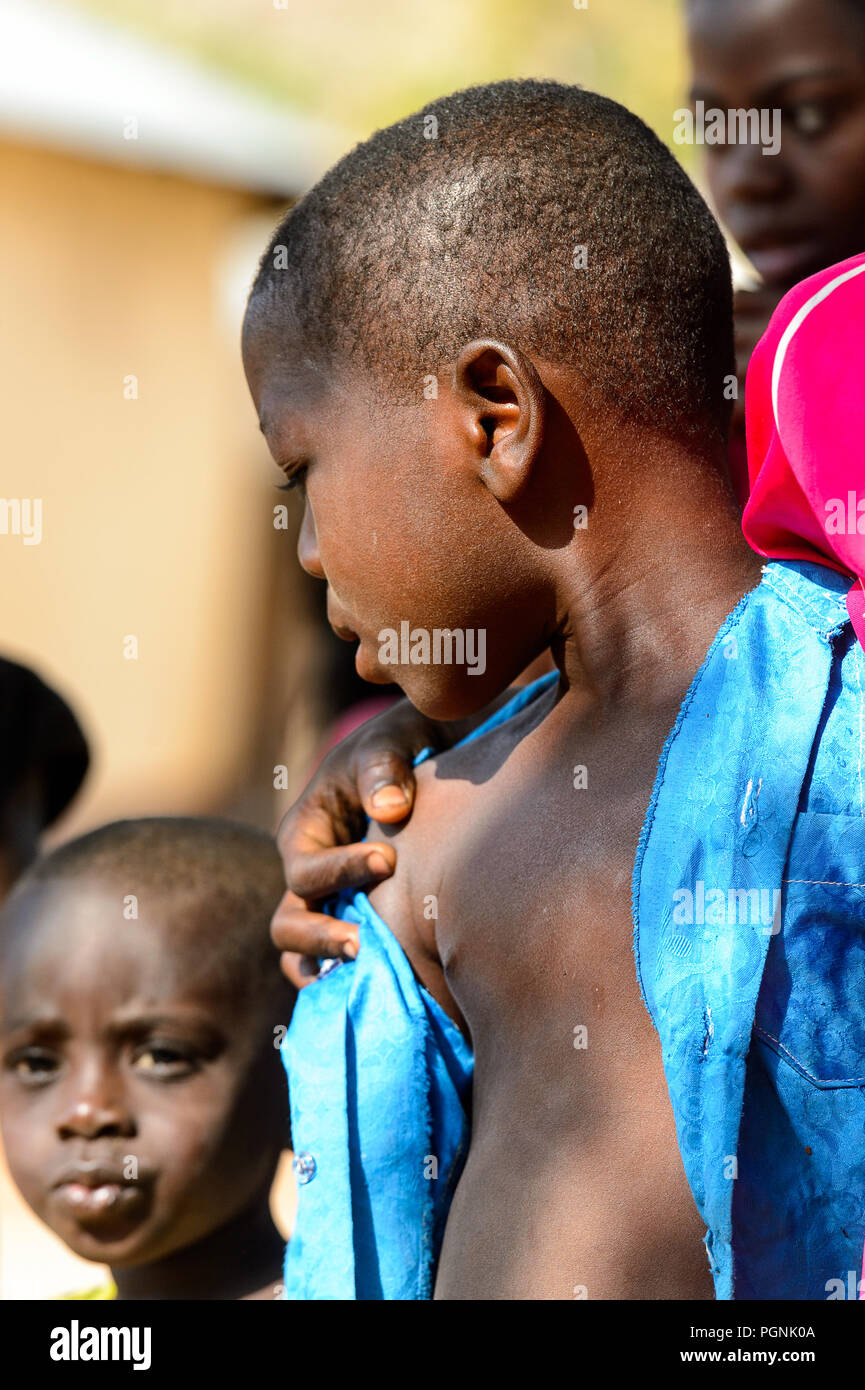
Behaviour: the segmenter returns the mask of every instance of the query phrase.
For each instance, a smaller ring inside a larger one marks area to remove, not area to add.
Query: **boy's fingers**
[[[288,891],[278,906],[271,922],[270,932],[273,943],[282,952],[305,957],[355,959],[358,951],[358,934],[355,925],[310,910],[303,901]],[[303,971],[305,984],[309,982],[309,974]],[[298,976],[302,973],[298,965]]]
[[[280,967],[283,973],[289,981],[297,990],[301,990],[317,978],[319,965],[317,958],[298,954],[293,952],[282,952],[280,956]]]
[[[365,761],[361,753],[357,758],[357,785],[364,811],[369,818],[384,823],[393,823],[405,819],[412,809],[415,787],[415,778],[411,764],[397,753],[375,749]]]
[[[289,891],[298,898],[318,902],[346,888],[358,888],[377,882],[392,875],[396,860],[396,853],[392,846],[377,842],[363,842],[324,850],[308,848],[304,853],[297,852],[283,857]],[[334,920],[324,917],[325,922]]]

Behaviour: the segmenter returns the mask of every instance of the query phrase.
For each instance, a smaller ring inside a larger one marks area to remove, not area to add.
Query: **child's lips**
[[[118,1220],[134,1214],[138,1208],[146,1202],[148,1190],[147,1186],[138,1181],[131,1181],[111,1172],[86,1170],[80,1173],[72,1172],[55,1185],[55,1197],[60,1206],[80,1224],[89,1226],[114,1225]]]
[[[138,1226],[147,1213],[149,1203],[146,1190],[139,1185],[120,1183],[106,1183],[94,1188],[78,1183],[65,1183],[55,1190],[55,1198],[66,1218],[72,1220],[79,1229],[108,1241],[122,1239]]]
[[[61,1200],[71,1206],[88,1212],[99,1211],[115,1205],[124,1192],[135,1191],[115,1182],[103,1184],[94,1188],[81,1183],[70,1182],[61,1185],[58,1189]]]
[[[767,238],[743,242],[743,249],[754,267],[765,280],[797,280],[804,277],[819,259],[819,249],[812,240],[803,237],[796,240],[774,240]]]
[[[359,641],[358,635],[348,624],[345,620],[345,616],[338,602],[334,597],[332,590],[328,587],[326,607],[328,622],[335,634],[344,641]]]

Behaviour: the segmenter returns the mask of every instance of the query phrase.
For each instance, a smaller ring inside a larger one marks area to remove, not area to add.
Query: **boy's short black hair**
[[[208,966],[230,983],[235,994],[265,1000],[294,992],[279,972],[277,953],[269,938],[269,922],[285,889],[281,860],[273,837],[253,826],[219,818],[191,817],[150,817],[112,822],[65,843],[36,861],[16,886],[9,901],[10,910],[36,884],[92,877],[118,885],[118,894],[135,894],[145,911],[148,899],[169,905],[177,923],[207,920],[209,932]]]
[[[641,120],[614,101],[575,86],[525,79],[478,86],[454,94],[375,134],[343,158],[281,221],[263,257],[250,299],[250,321],[279,354],[281,332],[300,332],[304,357],[320,364],[359,357],[395,393],[416,388],[472,338],[491,336],[546,359],[569,364],[584,378],[590,403],[678,439],[724,439],[730,414],[723,381],[734,372],[730,266],[723,236],[699,193],[666,147]]]

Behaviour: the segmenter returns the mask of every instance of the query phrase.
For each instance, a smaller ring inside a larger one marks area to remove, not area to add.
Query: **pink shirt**
[[[744,535],[757,553],[776,559],[799,559],[821,563],[851,577],[847,606],[859,640],[865,645],[865,342],[865,253],[811,276],[793,288],[779,304],[750,361],[746,386],[746,431],[751,492],[743,516]]]

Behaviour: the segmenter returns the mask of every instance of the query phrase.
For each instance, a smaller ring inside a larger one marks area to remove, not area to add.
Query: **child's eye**
[[[8,1069],[14,1073],[20,1081],[28,1085],[40,1085],[54,1078],[60,1066],[60,1060],[54,1053],[42,1048],[31,1047],[19,1051],[9,1058],[6,1064]]]
[[[290,471],[286,482],[276,485],[279,490],[287,491],[304,485],[308,469],[307,463],[293,467]]]
[[[198,1069],[198,1059],[191,1052],[169,1043],[150,1043],[137,1049],[132,1059],[133,1069],[156,1079],[173,1079],[189,1075]]]
[[[791,123],[798,134],[806,138],[815,138],[825,133],[831,122],[831,113],[826,105],[814,101],[797,103],[789,108],[788,117]]]

